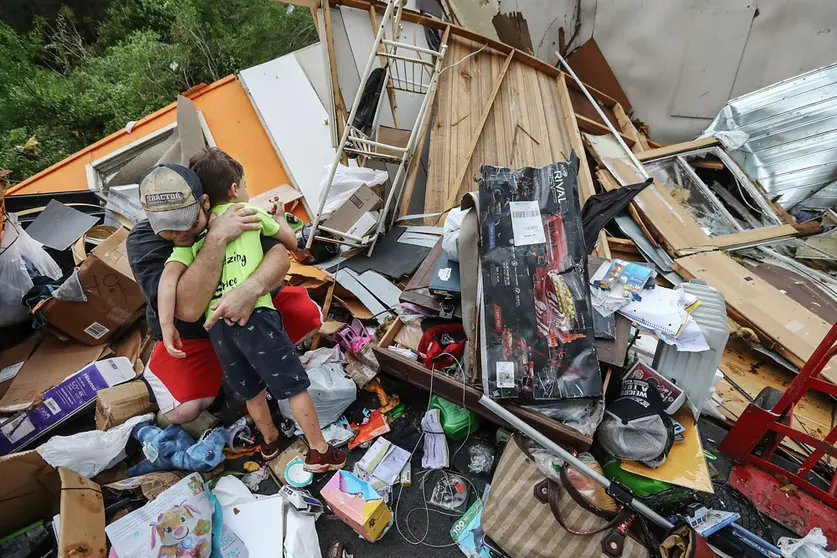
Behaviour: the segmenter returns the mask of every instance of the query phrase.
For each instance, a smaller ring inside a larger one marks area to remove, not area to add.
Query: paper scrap
[[[540,212],[539,203],[536,199],[535,201],[525,201],[509,202],[515,246],[523,246],[537,244],[544,244],[546,241],[543,223]]]
[[[421,424],[424,435],[424,454],[422,460],[422,467],[426,469],[439,469],[449,467],[450,456],[446,438],[441,424],[440,413],[440,409],[432,409],[427,411],[422,419]]]
[[[22,361],[0,369],[0,383],[8,381],[14,378],[22,367],[25,361]]]
[[[382,438],[378,438],[358,463],[360,467],[374,477],[384,482],[389,485],[393,485],[403,469],[410,459],[410,455],[408,451]]]

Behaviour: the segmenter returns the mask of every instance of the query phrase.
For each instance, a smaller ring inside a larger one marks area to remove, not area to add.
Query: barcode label
[[[506,388],[515,388],[514,371],[514,363],[507,361],[500,361],[496,363],[496,371],[497,387],[501,389]]]
[[[540,210],[526,210],[524,211],[512,211],[511,215],[513,219],[536,218],[540,218]]]
[[[97,322],[93,322],[86,328],[84,330],[85,333],[97,340],[101,338],[109,332],[108,328]]]
[[[524,201],[520,202],[509,202],[514,240],[515,246],[522,246],[538,244],[544,244],[546,240],[543,223],[541,217],[540,209],[537,201]]]
[[[353,194],[350,198],[350,202],[358,209],[359,209],[363,206],[363,202],[360,198]]]
[[[50,411],[54,415],[58,415],[61,411],[60,407],[53,398],[46,398],[43,403]]]

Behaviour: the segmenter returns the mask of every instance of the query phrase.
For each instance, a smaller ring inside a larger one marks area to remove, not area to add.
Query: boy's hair
[[[228,189],[233,183],[240,184],[244,174],[242,165],[224,151],[216,147],[210,147],[204,149],[192,157],[189,162],[189,168],[197,174],[202,184],[204,193],[208,195],[211,205],[215,205],[229,201]]]

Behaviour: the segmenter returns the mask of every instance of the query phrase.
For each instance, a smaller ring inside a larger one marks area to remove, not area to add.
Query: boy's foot
[[[266,462],[270,461],[274,459],[279,456],[281,452],[280,444],[280,440],[278,437],[275,441],[268,443],[266,442],[261,445],[261,449],[260,451],[262,459]]]
[[[330,444],[324,454],[314,449],[309,449],[305,457],[304,470],[311,473],[324,473],[330,471],[337,471],[345,466],[347,457],[345,452],[335,448]]]

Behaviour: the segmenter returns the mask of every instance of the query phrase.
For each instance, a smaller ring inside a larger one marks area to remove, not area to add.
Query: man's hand
[[[207,237],[211,237],[224,245],[239,237],[244,232],[250,230],[261,230],[260,219],[254,208],[250,208],[239,205],[236,205],[228,209],[221,217],[211,212],[208,223],[209,230]]]
[[[255,282],[246,281],[241,285],[224,293],[220,299],[210,307],[213,312],[203,326],[208,332],[218,320],[223,318],[228,325],[236,325],[245,326],[254,309],[256,301],[263,293]]]

